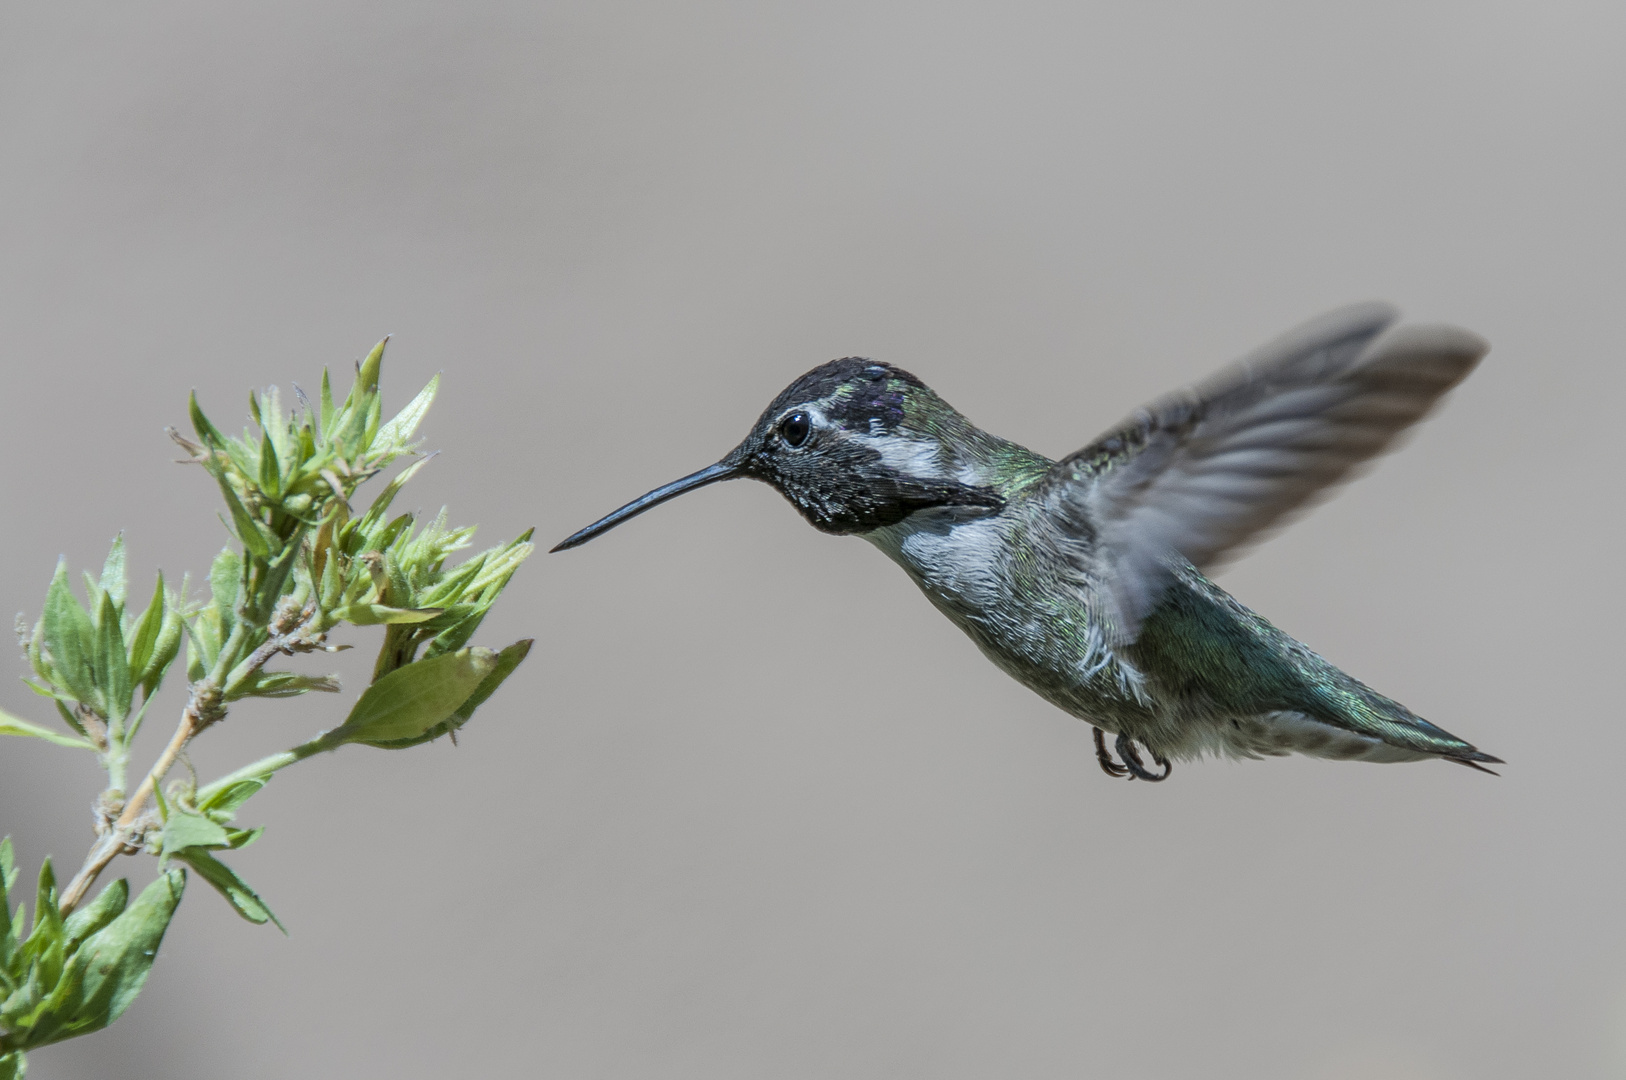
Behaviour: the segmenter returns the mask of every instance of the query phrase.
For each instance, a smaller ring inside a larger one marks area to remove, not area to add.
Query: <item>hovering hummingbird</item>
[[[1297,328],[1198,385],[1154,401],[1085,448],[1057,462],[977,428],[911,373],[857,356],[831,361],[798,378],[774,400],[741,443],[715,464],[650,492],[564,540],[553,551],[572,548],[673,497],[716,481],[745,476],[772,484],[821,532],[861,535],[901,565],[928,597],[1000,668],[1059,708],[1092,724],[1099,764],[1111,776],[1157,782],[1169,776],[1173,762],[1209,754],[1245,758],[1296,752],[1322,758],[1391,762],[1442,758],[1488,772],[1481,764],[1501,762],[1354,679],[1235,600],[1206,574],[1386,449],[1474,368],[1489,346],[1473,333],[1449,326],[1393,326],[1399,314],[1385,304],[1360,304],[1333,312]],[[1158,771],[1147,767],[1136,744],[1148,751]]]

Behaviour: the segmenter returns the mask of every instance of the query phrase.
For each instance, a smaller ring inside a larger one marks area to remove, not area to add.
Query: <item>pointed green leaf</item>
[[[228,837],[223,826],[203,814],[189,812],[174,808],[169,814],[162,831],[162,851],[168,857],[180,857],[187,848],[228,847]]]
[[[383,518],[396,495],[435,455],[432,454],[419,459],[404,469],[383,488],[358,523],[357,528],[366,533],[370,533]],[[386,547],[389,541],[384,540],[374,546],[380,548]],[[405,521],[411,522],[411,515],[402,515]]]
[[[68,916],[63,924],[62,934],[66,952],[70,957],[89,936],[99,931],[124,911],[128,903],[129,887],[126,879],[119,879],[103,889],[94,902],[79,909]]]
[[[116,607],[122,611],[126,598],[127,585],[126,566],[126,551],[122,533],[114,540],[100,577],[99,586],[102,591],[111,596]]]
[[[376,444],[384,446],[403,446],[410,440],[435,399],[439,386],[441,376],[437,373],[416,397],[393,418],[379,429]]]
[[[330,612],[333,618],[349,622],[357,626],[425,622],[442,614],[442,608],[426,608],[406,609],[377,604],[356,603],[342,606]]]
[[[18,945],[18,936],[13,921],[9,895],[11,888],[16,882],[18,875],[11,838],[7,836],[0,840],[0,998],[7,996],[15,987],[16,979],[20,974],[13,971],[13,961]]]
[[[497,665],[498,654],[487,649],[472,648],[405,665],[386,674],[366,690],[358,700],[345,724],[329,735],[336,741],[376,744],[415,738],[451,717]]]
[[[24,652],[33,671],[48,683],[54,684],[59,681],[59,677],[49,656],[44,647],[44,623],[42,618],[36,622],[32,633],[27,641],[23,643]],[[55,691],[46,691],[48,696]]]
[[[380,425],[382,406],[381,398],[375,389],[366,399],[365,420],[360,446],[365,449],[375,447],[378,429]],[[377,464],[381,465],[394,458],[395,452],[388,447],[373,452],[387,455]]]
[[[302,675],[289,672],[259,672],[242,683],[232,697],[263,697],[276,698],[296,696],[309,692],[338,692],[343,688],[337,675],[315,676]]]
[[[25,1040],[13,1038],[27,1049],[94,1031],[113,1023],[137,996],[149,973],[166,930],[181,899],[185,883],[184,870],[170,870],[151,883],[125,911],[81,944]]]
[[[40,696],[56,699],[60,698],[58,692],[33,680],[23,677],[22,680],[33,692]]]
[[[19,875],[15,862],[14,849],[9,835],[0,840],[0,896],[9,899],[9,894]],[[9,907],[6,913],[9,919]]]
[[[385,741],[372,741],[368,744],[390,749],[401,749],[435,739],[451,731],[456,731],[471,719],[476,709],[490,697],[527,656],[533,644],[533,639],[523,639],[497,653],[497,662],[475,690],[448,719],[428,729],[416,737]],[[434,662],[426,660],[418,663]]]
[[[483,704],[517,668],[528,655],[534,643],[534,639],[522,639],[498,652],[496,663],[474,692],[459,708],[455,716],[465,721],[471,718],[477,708]]]
[[[150,699],[160,685],[170,665],[177,656],[182,635],[183,620],[177,608],[171,607],[166,612],[152,656],[142,675],[141,683],[145,698]]]
[[[142,687],[145,698],[151,699],[179,648],[182,625],[180,614],[169,604],[162,573],[158,573],[152,601],[132,628],[129,653],[129,666],[132,682]]]
[[[175,856],[185,862],[221,893],[241,917],[256,924],[272,922],[286,934],[286,929],[257,894],[229,867],[202,849],[191,848]]]
[[[250,552],[263,558],[267,556],[271,550],[263,531],[264,525],[247,511],[226,479],[221,479],[219,485],[232,520],[233,532]]]
[[[42,616],[44,632],[43,642],[62,681],[62,687],[80,701],[95,705],[97,698],[92,672],[92,658],[95,652],[95,631],[91,619],[70,591],[65,561],[60,561],[49,588]]]
[[[189,681],[195,682],[203,678],[213,666],[222,644],[223,636],[220,631],[220,613],[212,607],[201,612],[187,624],[188,631],[186,643],[187,663],[187,677]]]
[[[308,526],[301,525],[294,529],[284,543],[280,553],[271,559],[257,591],[262,603],[273,604],[282,594],[284,586],[299,560],[304,537],[308,531]],[[267,536],[272,535],[267,528]]]
[[[202,442],[212,450],[218,450],[226,446],[228,441],[203,413],[199,405],[194,391],[189,398],[189,413],[195,431]]]
[[[119,617],[111,595],[103,592],[97,620],[95,666],[96,680],[101,690],[108,717],[121,721],[129,712],[133,691],[127,653],[121,630]]]
[[[93,576],[87,571],[81,571],[88,602],[85,609],[90,612],[94,612],[99,609],[102,593],[98,578]]]
[[[319,403],[318,426],[325,440],[331,441],[332,432],[330,426],[336,412],[334,404],[328,369],[324,368],[321,383]]]
[[[261,425],[264,435],[270,439],[276,457],[283,467],[299,465],[292,452],[297,445],[296,418],[284,413],[278,387],[273,386],[266,388],[264,414],[268,422]],[[297,468],[288,470],[289,477],[294,476]],[[281,472],[278,479],[278,490],[281,491]]]
[[[258,478],[261,491],[274,501],[281,498],[281,476],[278,456],[270,434],[262,435]]]
[[[0,713],[0,735],[30,736],[43,739],[59,745],[75,748],[94,748],[88,740],[74,736],[65,735],[20,719],[5,713]]]
[[[167,605],[162,573],[157,576],[154,593],[149,605],[136,620],[131,630],[129,646],[128,665],[135,683],[140,684],[144,683],[164,619]]]
[[[389,339],[386,337],[375,345],[359,366],[355,387],[355,391],[360,395],[368,395],[377,393],[383,354]]]
[[[220,629],[222,640],[229,634],[236,621],[236,612],[239,605],[242,573],[242,562],[238,555],[229,548],[225,548],[216,557],[212,564],[209,578],[212,598],[211,603],[220,615]]]
[[[51,695],[60,716],[70,729],[78,733],[89,741],[89,736],[83,726],[77,713],[69,708],[61,696]]]
[[[199,804],[199,809],[223,824],[230,821],[240,807],[268,783],[270,776],[253,778],[235,782],[213,793],[205,800]]]
[[[38,880],[34,916],[34,924],[24,945],[25,951],[32,956],[39,956],[53,942],[61,938],[62,918],[58,909],[56,885],[51,861],[49,857],[43,860]]]
[[[265,830],[264,825],[250,829],[240,829],[228,830],[228,846],[232,849],[240,849],[251,844],[261,836]]]
[[[26,1056],[20,1051],[0,1054],[0,1080],[24,1080],[27,1069]]]

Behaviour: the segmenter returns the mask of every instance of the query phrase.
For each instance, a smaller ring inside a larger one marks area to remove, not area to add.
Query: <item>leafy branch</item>
[[[474,528],[449,528],[444,512],[420,526],[412,514],[388,515],[394,498],[430,458],[419,457],[391,479],[358,517],[351,508],[358,488],[403,456],[418,456],[412,438],[438,391],[438,376],[392,419],[383,421],[379,381],[383,342],[358,364],[354,385],[337,405],[325,370],[318,399],[285,412],[275,387],[248,399],[255,429],[227,437],[208,420],[193,395],[188,407],[195,438],[169,434],[216,482],[235,543],[220,552],[209,571],[207,601],[188,599],[189,579],[173,592],[159,573],[150,601],[138,615],[129,610],[123,537],[116,539],[98,577],[84,574],[84,604],[74,594],[65,562],[56,568],[37,624],[18,628],[36,692],[52,701],[64,731],[0,713],[0,734],[34,737],[96,754],[109,780],[94,805],[96,838],[78,871],[58,895],[49,858],[41,868],[32,928],[25,934],[25,908],[0,910],[0,1080],[21,1077],[24,1050],[98,1029],[114,1020],[137,994],[184,889],[187,868],[201,876],[250,922],[277,921],[264,901],[218,855],[257,840],[264,829],[234,827],[239,810],[283,767],[350,743],[397,750],[457,732],[526,657],[529,639],[496,651],[468,643],[517,568],[531,553],[530,533],[450,566],[449,557],[469,546]],[[272,667],[279,659],[349,648],[329,641],[341,624],[384,628],[371,680],[341,726],[198,787],[195,778],[167,780],[192,740],[225,717],[232,702],[251,697],[281,698],[340,690],[338,677]],[[176,727],[153,763],[129,792],[131,748],[154,698],[184,641],[188,694]],[[160,857],[161,876],[131,905],[122,879],[81,908],[100,873],[116,858],[144,851]],[[0,883],[8,893],[17,874],[8,840],[0,845]]]

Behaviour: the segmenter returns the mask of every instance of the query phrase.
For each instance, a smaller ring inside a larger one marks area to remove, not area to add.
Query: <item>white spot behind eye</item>
[[[904,475],[929,478],[944,478],[940,458],[940,448],[935,441],[903,438],[893,435],[872,435],[858,436],[859,442],[878,453],[886,466]]]

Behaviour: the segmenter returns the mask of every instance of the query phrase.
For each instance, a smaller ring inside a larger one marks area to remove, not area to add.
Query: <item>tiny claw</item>
[[[1103,771],[1113,778],[1125,777],[1129,771],[1114,759],[1106,746],[1102,728],[1093,728],[1095,746],[1098,762]]]
[[[1119,756],[1133,779],[1137,778],[1149,782],[1160,782],[1167,779],[1172,772],[1172,764],[1165,758],[1152,750],[1153,759],[1163,770],[1161,774],[1156,774],[1147,770],[1136,749],[1133,740],[1121,733],[1116,739],[1116,748]]]

